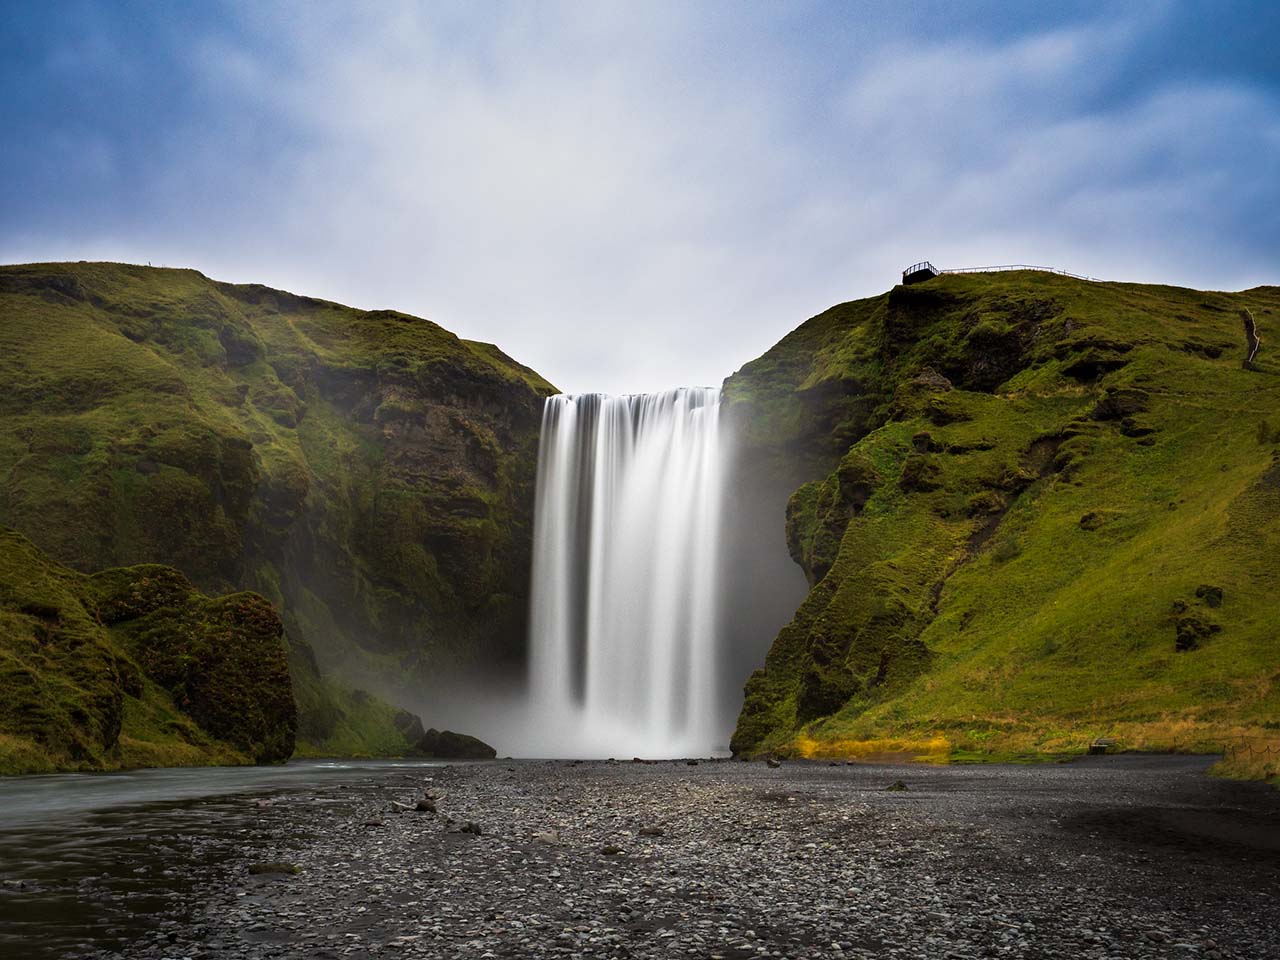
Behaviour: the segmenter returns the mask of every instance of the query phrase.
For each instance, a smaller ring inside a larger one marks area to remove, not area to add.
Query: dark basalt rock
[[[403,709],[398,709],[393,719],[393,726],[412,744],[417,744],[424,737],[426,732],[419,717]]]
[[[475,737],[446,730],[441,731],[431,728],[415,743],[410,755],[439,759],[495,759],[497,750]]]
[[[1176,632],[1175,649],[1180,652],[1185,652],[1197,649],[1204,640],[1221,630],[1220,625],[1211,622],[1207,622],[1193,616],[1182,616],[1175,622]]]
[[[1210,608],[1218,608],[1222,606],[1224,596],[1224,592],[1221,587],[1202,584],[1196,588],[1196,597],[1203,600]]]

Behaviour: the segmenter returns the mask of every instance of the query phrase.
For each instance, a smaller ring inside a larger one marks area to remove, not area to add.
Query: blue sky
[[[925,257],[942,266],[1039,262],[1094,276],[1225,289],[1279,282],[1280,233],[1280,5],[1268,3],[541,3],[33,3],[8,1],[0,12],[0,261],[107,259],[193,267],[219,279],[260,282],[368,308],[393,307],[429,317],[465,337],[493,341],[567,390],[633,391],[717,382],[811,315],[834,303],[886,290],[906,264]]]

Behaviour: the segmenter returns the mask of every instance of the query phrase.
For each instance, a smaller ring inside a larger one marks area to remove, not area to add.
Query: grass
[[[196,272],[97,262],[0,266],[0,522],[24,533],[49,555],[81,572],[153,562],[180,569],[199,589],[218,594],[243,588],[266,594],[281,610],[294,648],[314,652],[325,671],[374,672],[410,688],[424,675],[455,666],[519,659],[523,652],[533,483],[542,398],[556,389],[494,346],[462,340],[430,321],[393,311],[363,311],[256,285],[220,284]],[[331,716],[352,706],[327,701],[332,685],[317,686],[316,657],[295,657],[297,683],[320,693],[305,706]],[[370,745],[392,732],[354,734],[346,742]]]
[[[21,534],[0,527],[0,774],[137,767],[265,762],[287,759],[293,748],[296,714],[279,620],[264,599],[248,593],[212,599],[201,594],[176,570],[155,565],[112,569],[89,577],[52,561]]]
[[[1280,367],[1265,358],[1257,371],[1242,370],[1239,310],[1249,305],[1264,332],[1280,333],[1280,289],[1224,294],[1125,284],[1091,284],[1048,275],[946,277],[827,311],[729,381],[730,401],[776,425],[810,402],[807,414],[773,440],[755,439],[763,463],[834,418],[850,445],[829,455],[822,478],[798,490],[789,512],[788,539],[814,585],[808,598],[774,643],[764,670],[751,679],[733,745],[740,753],[819,749],[829,755],[865,742],[946,740],[957,757],[1080,753],[1094,736],[1117,736],[1126,748],[1218,750],[1231,734],[1259,735],[1280,710],[1280,641],[1274,623],[1275,556],[1280,555],[1280,448],[1262,422],[1280,422]],[[1203,585],[1221,588],[1225,600],[1216,608],[1196,592]],[[1200,630],[1196,649],[1178,651],[1175,636]],[[862,391],[857,405],[841,391]]]

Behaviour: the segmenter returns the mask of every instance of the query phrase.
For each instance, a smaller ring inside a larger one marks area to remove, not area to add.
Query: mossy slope
[[[1265,348],[1280,337],[1280,287],[1230,294],[1118,283],[1089,283],[1039,272],[940,278],[833,309],[813,319],[726,382],[728,405],[749,449],[762,465],[803,452],[824,468],[793,495],[786,520],[789,549],[810,578],[811,592],[749,683],[732,746],[740,754],[780,751],[811,755],[865,752],[868,743],[909,753],[1022,752],[1078,749],[1094,736],[1118,736],[1122,746],[1205,749],[1236,736],[1267,738],[1280,734],[1280,637],[1277,628],[1280,543],[1280,369]],[[1265,344],[1256,369],[1245,369],[1241,310],[1254,315]]]
[[[536,439],[542,398],[554,388],[491,345],[466,342],[428,321],[392,311],[362,311],[259,286],[218,283],[196,272],[95,262],[0,267],[0,516],[56,559],[82,571],[142,563],[169,564],[205,590],[256,589],[282,610],[293,655],[306,736],[317,748],[384,737],[382,721],[319,679],[316,666],[373,682],[395,677],[409,685],[425,676],[473,664],[519,664],[523,652]]]
[[[266,600],[252,592],[207,598],[175,569],[154,565],[112,569],[87,577],[52,561],[19,533],[0,527],[0,774],[142,766],[283,761],[292,754],[297,720],[280,620]]]

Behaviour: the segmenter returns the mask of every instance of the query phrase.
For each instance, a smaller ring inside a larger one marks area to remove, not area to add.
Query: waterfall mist
[[[477,664],[471,672],[442,674],[407,701],[429,724],[472,733],[491,743],[503,754],[527,757],[688,756],[725,751],[741,704],[742,686],[808,591],[804,576],[788,554],[783,524],[788,496],[799,484],[828,472],[831,466],[743,445],[741,415],[713,389],[686,389],[635,396],[554,396],[545,402],[539,450],[527,664],[515,672],[494,663]]]
[[[724,474],[718,388],[684,388],[661,393],[613,397],[595,394],[551,397],[546,401],[540,444],[533,554],[528,728],[516,734],[518,752],[539,755],[705,755],[727,744],[719,678],[720,527]]]

